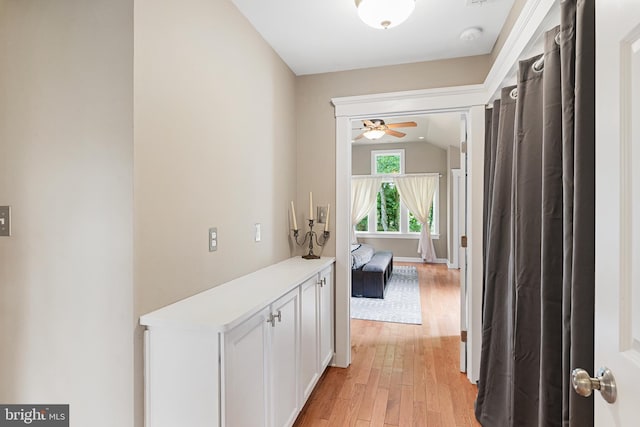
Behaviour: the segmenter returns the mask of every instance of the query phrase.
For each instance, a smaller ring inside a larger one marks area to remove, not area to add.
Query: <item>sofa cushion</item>
[[[362,271],[379,272],[386,272],[393,256],[392,252],[383,251],[379,251],[381,252],[376,252],[368,263],[362,267]]]
[[[351,251],[352,255],[352,269],[359,269],[368,263],[371,259],[375,253],[375,249],[370,245],[366,244],[362,244],[357,247]]]

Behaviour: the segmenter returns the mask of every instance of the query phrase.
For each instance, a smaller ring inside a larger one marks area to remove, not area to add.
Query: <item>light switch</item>
[[[217,232],[217,228],[214,227],[209,229],[209,251],[212,252],[217,250],[218,243],[217,242],[218,236]]]
[[[255,242],[260,242],[261,240],[261,225],[260,223],[256,223],[255,226]]]
[[[0,206],[0,236],[11,236],[10,219],[10,206]]]
[[[327,207],[325,206],[317,206],[317,213],[316,217],[318,225],[319,224],[324,224],[326,221],[327,211]]]

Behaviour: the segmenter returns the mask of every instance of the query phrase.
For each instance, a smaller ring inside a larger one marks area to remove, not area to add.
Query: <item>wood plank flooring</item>
[[[423,321],[423,325],[410,325],[352,319],[352,364],[348,369],[328,367],[295,423],[294,427],[319,426],[371,426],[440,426],[479,426],[473,415],[473,405],[477,390],[459,370],[459,272],[442,265],[397,263],[401,265],[416,265],[419,275]]]

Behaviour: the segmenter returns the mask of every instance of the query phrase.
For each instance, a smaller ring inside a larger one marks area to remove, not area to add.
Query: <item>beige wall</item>
[[[131,0],[60,0],[54,1],[0,0],[0,205],[12,204],[13,237],[0,237],[0,402],[29,404],[70,403],[71,425],[99,427],[130,426],[133,419],[133,372],[132,181],[133,166],[132,105],[133,8]]]
[[[404,143],[353,145],[352,151],[352,175],[369,175],[371,171],[371,151],[378,150],[405,149],[405,173],[440,173],[439,188],[439,238],[433,240],[437,258],[447,258],[447,151],[440,147],[426,142],[409,142]],[[362,237],[357,240],[368,243],[380,250],[392,250],[396,257],[420,258],[417,252],[418,238],[412,239],[403,238],[399,239]]]
[[[138,289],[138,309],[144,313],[257,269],[289,256],[287,207],[295,191],[295,142],[294,75],[229,1],[190,0],[186,3],[169,0],[140,0],[135,3],[135,137],[136,281]],[[219,243],[218,252],[208,252],[208,228],[218,227]],[[254,223],[262,223],[262,242],[253,242]]]
[[[491,64],[495,61],[497,57],[504,45],[515,23],[519,17],[525,4],[528,0],[515,0],[513,5],[508,15],[495,43],[491,53],[490,52],[491,60]]]
[[[307,201],[309,191],[314,191],[314,199],[335,206],[336,171],[335,144],[335,118],[331,98],[336,97],[433,88],[483,83],[492,62],[489,55],[480,56],[393,66],[302,76],[296,78],[297,140],[297,161],[298,165],[297,186],[298,199],[302,202]],[[323,252],[327,255],[335,255],[335,239],[331,239]],[[347,176],[345,182],[338,185],[346,185]]]
[[[140,0],[135,2],[135,245],[136,315],[155,309],[289,257],[291,252],[288,236],[288,205],[295,197],[296,182],[295,107],[295,76],[229,1],[192,0],[177,2],[173,0]],[[136,368],[138,423],[142,415],[142,378],[141,333],[138,329]],[[218,252],[208,252],[208,227],[218,227]],[[254,223],[262,223],[262,242],[253,242]]]

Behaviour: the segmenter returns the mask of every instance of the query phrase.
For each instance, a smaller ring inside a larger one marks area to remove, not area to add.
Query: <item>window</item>
[[[368,234],[374,234],[378,237],[386,235],[397,237],[402,236],[410,237],[420,233],[422,226],[403,204],[393,179],[393,175],[404,174],[404,150],[372,150],[371,155],[371,170],[374,175],[384,175],[384,180],[378,192],[375,208],[356,225],[356,231]],[[430,220],[432,237],[438,238],[438,189],[437,187],[429,214]]]

